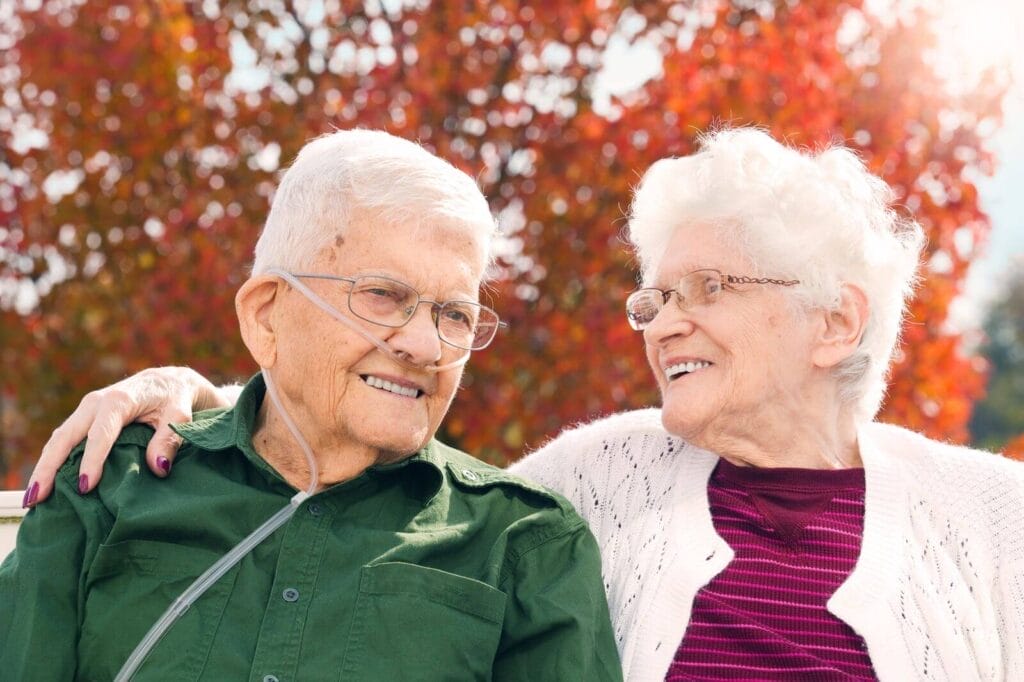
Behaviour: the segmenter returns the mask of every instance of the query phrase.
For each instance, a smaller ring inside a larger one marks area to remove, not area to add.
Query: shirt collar
[[[226,410],[214,410],[197,413],[192,422],[172,425],[173,430],[186,441],[199,448],[210,451],[218,451],[234,448],[240,451],[257,467],[278,476],[271,466],[252,448],[252,437],[258,412],[266,393],[266,386],[262,373],[257,373],[245,385],[234,407]],[[370,467],[368,473],[375,476],[404,476],[409,482],[410,491],[425,502],[433,498],[441,488],[445,478],[444,474],[445,458],[437,441],[431,439],[425,447],[411,456],[397,462]]]

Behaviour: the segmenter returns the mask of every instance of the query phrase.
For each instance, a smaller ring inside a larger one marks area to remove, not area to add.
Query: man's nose
[[[395,329],[394,333],[389,340],[389,344],[396,350],[404,354],[415,364],[427,366],[439,362],[442,352],[442,343],[439,337],[436,322],[436,318],[439,309],[438,304],[431,301],[421,300],[405,325]]]

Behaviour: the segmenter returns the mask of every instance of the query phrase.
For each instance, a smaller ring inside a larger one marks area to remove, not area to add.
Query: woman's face
[[[810,357],[811,328],[808,322],[787,302],[782,286],[751,284],[723,290],[714,303],[681,309],[673,295],[644,332],[647,357],[663,396],[663,422],[668,431],[701,445],[703,436],[756,429],[772,420],[799,418],[800,410],[809,407],[808,388],[813,370]],[[728,275],[757,276],[753,263],[721,237],[721,231],[709,224],[693,224],[677,229],[650,285],[664,290],[675,289],[681,277],[698,269],[714,269]]]

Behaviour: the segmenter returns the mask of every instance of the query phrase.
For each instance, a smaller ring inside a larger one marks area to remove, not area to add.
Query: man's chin
[[[379,440],[375,445],[380,454],[378,460],[380,464],[387,464],[403,460],[415,454],[426,446],[433,434],[424,430],[403,435],[391,434],[387,437]]]
[[[421,448],[404,448],[400,450],[392,449],[380,449],[377,465],[386,465],[396,463],[415,455]]]

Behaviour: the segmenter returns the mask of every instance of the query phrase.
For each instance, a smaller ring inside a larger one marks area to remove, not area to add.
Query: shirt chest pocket
[[[414,680],[489,680],[502,629],[506,596],[499,590],[473,579],[422,566],[402,563],[386,563],[363,567],[341,675],[345,681],[389,679]]]
[[[196,578],[220,557],[215,552],[169,543],[140,540],[130,540],[100,547],[88,573],[84,587],[84,605],[78,658],[91,667],[78,670],[81,679],[112,679],[136,646],[173,601],[186,590]],[[236,565],[206,592],[176,621],[152,650],[133,679],[141,681],[162,679],[193,680],[201,675],[237,573]]]

